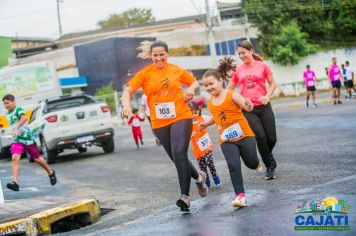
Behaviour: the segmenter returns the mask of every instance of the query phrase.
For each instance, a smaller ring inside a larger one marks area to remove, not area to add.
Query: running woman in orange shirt
[[[216,168],[214,164],[213,157],[213,151],[214,147],[210,137],[207,129],[200,130],[200,124],[210,118],[206,116],[202,116],[201,109],[197,103],[191,100],[188,105],[192,112],[193,116],[193,126],[191,138],[191,141],[193,153],[198,162],[200,170],[205,172],[206,176],[206,184],[209,189],[211,187],[211,183],[209,178],[208,169],[209,168],[211,174],[214,182],[216,186],[220,186],[221,182],[220,178],[217,174]]]
[[[188,150],[192,129],[192,114],[187,103],[193,99],[195,91],[199,88],[199,84],[191,74],[179,66],[171,64],[167,62],[168,54],[168,45],[164,42],[160,41],[156,41],[152,43],[146,41],[141,44],[142,53],[138,56],[142,58],[150,58],[153,63],[146,66],[137,73],[128,83],[123,95],[123,112],[126,117],[130,116],[131,110],[130,100],[132,96],[137,89],[142,88],[143,92],[147,97],[147,103],[151,113],[151,124],[157,136],[168,155],[175,165],[178,173],[178,178],[181,192],[181,196],[176,203],[182,212],[189,212],[190,202],[189,193],[191,178],[195,179],[201,197],[207,196],[208,189],[205,183],[206,179],[206,175],[203,171],[198,172],[188,158]],[[187,86],[186,92],[183,91],[182,85]]]
[[[232,183],[234,188],[235,194],[232,204],[235,207],[239,207],[246,206],[245,192],[243,184],[243,179],[241,169],[241,165],[240,156],[248,168],[257,170],[258,172],[262,172],[262,164],[258,161],[255,136],[243,114],[242,109],[250,111],[254,108],[251,100],[243,98],[240,94],[223,88],[223,76],[227,72],[222,69],[230,67],[222,65],[232,62],[229,60],[223,60],[220,64],[218,71],[213,69],[205,72],[203,76],[203,83],[207,91],[211,96],[208,103],[208,108],[213,115],[211,119],[201,124],[201,129],[209,126],[215,123],[217,127],[221,148],[227,163]]]

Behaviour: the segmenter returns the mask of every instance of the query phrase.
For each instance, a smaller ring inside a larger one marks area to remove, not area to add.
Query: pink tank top
[[[338,66],[334,64],[333,63],[330,67],[329,75],[330,79],[331,82],[338,81],[340,81],[340,70]]]
[[[306,70],[304,73],[304,79],[306,88],[310,88],[309,87],[315,86],[315,75],[314,71],[310,70]]]

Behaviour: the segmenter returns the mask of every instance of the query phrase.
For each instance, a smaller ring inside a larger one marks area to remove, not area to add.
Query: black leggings
[[[208,181],[209,180],[208,167],[212,176],[213,177],[217,176],[217,172],[214,164],[212,152],[213,151],[209,151],[205,153],[205,155],[201,157],[197,160],[199,165],[200,170],[205,172],[206,176],[206,180]]]
[[[189,196],[191,177],[198,180],[199,176],[198,172],[188,158],[188,153],[187,155],[191,135],[192,129],[192,122],[191,118],[186,120],[180,120],[173,123],[167,126],[160,128],[154,130],[159,140],[172,161],[173,161],[175,165],[177,170],[181,193],[182,194]]]
[[[277,141],[276,132],[275,119],[273,111],[269,102],[267,105],[255,106],[252,112],[248,112],[244,111],[243,113],[247,120],[254,133],[255,133],[258,149],[262,159],[266,167],[275,167],[276,164],[272,154],[272,151]]]
[[[236,194],[244,193],[243,180],[241,169],[241,165],[240,156],[244,162],[247,167],[251,169],[255,169],[258,167],[259,161],[257,156],[256,143],[255,137],[246,137],[239,141],[232,143],[225,142],[221,144],[221,148],[227,163],[230,175],[234,190]]]

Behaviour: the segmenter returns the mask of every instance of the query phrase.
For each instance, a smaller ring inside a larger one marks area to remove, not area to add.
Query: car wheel
[[[49,164],[55,163],[58,155],[56,151],[54,150],[49,150],[47,146],[43,140],[41,140],[41,149],[43,157],[47,162]]]
[[[110,153],[114,151],[115,147],[114,141],[113,137],[109,139],[104,142],[101,142],[102,147],[105,153]]]
[[[87,148],[85,147],[80,147],[76,149],[80,152],[78,153],[82,153],[87,152]]]

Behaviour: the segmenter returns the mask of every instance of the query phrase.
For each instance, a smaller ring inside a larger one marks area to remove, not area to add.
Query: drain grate
[[[100,208],[101,217],[102,216],[107,215],[108,214],[115,210],[116,209],[108,208]]]

